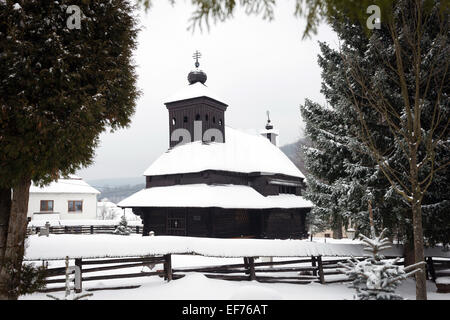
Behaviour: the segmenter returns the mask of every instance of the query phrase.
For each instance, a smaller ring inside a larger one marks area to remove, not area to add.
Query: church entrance
[[[182,236],[186,236],[186,210],[184,209],[178,209],[173,211],[172,211],[167,214],[167,234],[170,235]]]

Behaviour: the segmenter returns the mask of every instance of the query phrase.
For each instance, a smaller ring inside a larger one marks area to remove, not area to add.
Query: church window
[[[201,120],[200,114],[197,114],[195,118],[195,120]]]
[[[205,116],[205,121],[208,121],[209,118],[207,113]]]
[[[188,117],[186,116],[183,117],[183,122],[186,123],[188,122]]]
[[[175,125],[176,123],[176,119],[174,116],[172,119],[172,125]]]
[[[216,123],[216,120],[214,116],[212,119],[213,124],[214,123]]]

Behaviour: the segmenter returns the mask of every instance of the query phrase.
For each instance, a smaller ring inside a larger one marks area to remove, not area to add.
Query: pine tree
[[[115,229],[113,233],[115,234],[126,235],[130,235],[131,231],[132,230],[128,227],[128,223],[126,219],[125,215],[122,215],[121,220],[119,226]]]
[[[20,270],[23,254],[23,242],[26,232],[29,187],[32,181],[41,186],[91,163],[102,132],[108,128],[114,130],[128,125],[139,93],[136,87],[135,67],[132,61],[132,51],[136,47],[137,29],[132,5],[127,0],[95,1],[73,0],[49,1],[16,1],[0,1],[0,174],[0,265],[0,298],[18,298],[7,290],[10,279],[3,267],[3,260],[13,261]],[[80,28],[69,28],[70,22],[76,12],[80,13]],[[74,6],[80,10],[73,11]]]
[[[359,62],[358,69],[368,78],[383,84],[386,99],[401,112],[403,103],[400,97],[400,89],[393,79],[385,75],[392,71],[385,62],[395,63],[392,40],[386,29],[375,30],[369,38],[365,35],[364,29],[348,20],[335,20],[332,25],[342,42],[340,51],[334,50],[324,43],[320,44],[321,52],[319,63],[322,69],[322,90],[328,102],[327,108],[307,100],[301,108],[302,116],[306,124],[306,134],[313,142],[311,147],[305,148],[304,155],[306,165],[310,174],[307,178],[308,189],[306,195],[316,206],[312,212],[325,220],[331,221],[332,225],[341,220],[355,224],[359,232],[367,233],[369,225],[367,218],[366,202],[371,199],[376,205],[374,212],[377,226],[390,228],[390,236],[396,236],[411,246],[412,236],[411,208],[394,189],[361,137],[362,126],[354,107],[349,90],[350,86],[359,100],[367,127],[377,145],[385,149],[389,164],[399,172],[404,171],[404,164],[408,162],[402,150],[402,143],[393,135],[385,121],[374,110],[364,103],[364,93],[357,81],[348,76],[349,68],[344,59],[351,59]],[[450,207],[449,178],[448,168],[436,172],[434,180],[422,202],[424,234],[428,245],[439,243],[449,244],[450,217],[447,213]],[[436,150],[437,163],[444,163],[449,157],[449,144],[441,143]],[[431,123],[432,110],[424,110],[422,118],[422,125],[425,130]],[[442,116],[449,114],[448,99],[442,99]],[[429,43],[436,32],[434,26],[426,28]],[[426,58],[432,61],[439,58],[439,52],[431,51]],[[430,91],[439,89],[439,82],[430,84]],[[404,67],[412,68],[411,64]]]
[[[387,229],[384,229],[379,236],[376,236],[373,226],[371,229],[371,238],[365,236],[361,234],[360,237],[365,246],[364,250],[372,253],[369,258],[362,260],[349,260],[348,264],[339,263],[340,266],[345,268],[340,270],[347,275],[352,282],[351,288],[356,289],[356,294],[355,298],[359,300],[404,300],[401,296],[395,293],[396,288],[400,285],[402,281],[418,272],[422,272],[419,266],[425,265],[425,261],[405,267],[397,263],[402,258],[386,259],[379,252],[391,247],[391,242],[385,236]]]

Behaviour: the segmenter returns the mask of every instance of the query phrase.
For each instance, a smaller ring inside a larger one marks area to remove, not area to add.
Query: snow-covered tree
[[[301,107],[302,116],[306,124],[306,134],[312,141],[312,145],[304,150],[305,163],[310,174],[307,178],[308,189],[306,195],[316,205],[311,214],[318,215],[335,227],[342,221],[346,223],[350,218],[359,233],[367,233],[369,228],[366,205],[368,199],[375,203],[374,214],[377,227],[388,227],[390,235],[404,241],[411,253],[413,236],[411,203],[398,193],[385,174],[387,169],[379,165],[379,160],[370,149],[362,132],[368,133],[375,147],[382,151],[391,172],[409,174],[409,169],[405,166],[410,158],[404,153],[406,141],[399,138],[399,133],[392,129],[385,117],[371,107],[367,92],[383,92],[377,101],[382,101],[393,108],[392,113],[402,114],[404,103],[401,89],[392,68],[396,63],[394,40],[387,27],[373,31],[368,38],[363,28],[348,19],[335,19],[331,24],[342,42],[338,51],[323,43],[319,44],[322,51],[318,61],[322,69],[322,92],[329,103],[325,107],[308,100]],[[445,137],[448,133],[444,119],[449,119],[448,86],[442,86],[446,68],[442,54],[448,47],[448,39],[440,36],[438,20],[430,18],[424,30],[422,49],[423,70],[436,70],[431,81],[421,81],[421,92],[430,92],[423,102],[420,126],[424,131],[419,154],[425,161],[420,163],[420,177],[427,184],[431,173],[434,177],[421,201],[424,235],[428,245],[439,243],[449,244],[450,238],[450,215],[446,214],[450,208],[450,174],[447,165],[450,153],[448,141]],[[405,57],[403,69],[407,75],[409,92],[415,92],[415,83],[408,81],[415,78],[414,65]],[[437,149],[426,159],[425,132],[433,132]],[[405,39],[409,30],[399,22],[396,31],[398,38]],[[363,78],[368,83],[373,80],[373,90],[368,90],[360,85]],[[433,108],[438,104],[441,123],[436,120],[438,116],[433,117]],[[352,67],[358,71],[359,77],[348,76]],[[396,1],[397,10],[408,2]],[[410,181],[402,176],[401,182],[407,186]],[[433,153],[435,162],[434,169],[429,160]],[[355,103],[359,105],[360,114],[355,108]],[[424,80],[430,72],[423,72]],[[358,61],[358,66],[352,65],[352,61]],[[402,44],[406,51],[409,45]],[[433,48],[433,41],[438,44]],[[437,17],[437,12],[431,12]]]
[[[128,227],[128,223],[126,219],[125,215],[122,215],[120,223],[118,227],[117,226],[113,233],[115,234],[124,235],[130,235],[131,231],[132,230]]]
[[[133,13],[133,5],[129,0],[88,1],[74,0],[46,1],[4,0],[0,2],[0,210],[0,298],[16,300],[17,296],[7,296],[7,288],[11,279],[3,266],[3,259],[13,262],[18,270],[22,264],[24,239],[26,231],[29,191],[31,181],[41,185],[71,173],[91,163],[102,132],[128,126],[139,93],[136,87],[136,77],[132,54],[137,42],[137,20]]]
[[[372,226],[371,238],[365,236],[361,234],[360,237],[365,246],[364,250],[370,252],[371,256],[364,260],[349,260],[348,264],[338,263],[345,269],[341,270],[347,275],[352,282],[351,288],[356,289],[356,294],[355,298],[359,300],[403,300],[401,296],[395,293],[396,289],[402,281],[418,272],[422,271],[419,267],[425,264],[425,262],[415,264],[405,267],[397,263],[402,258],[386,259],[379,252],[391,247],[391,242],[385,236],[387,229],[384,229],[377,237]]]

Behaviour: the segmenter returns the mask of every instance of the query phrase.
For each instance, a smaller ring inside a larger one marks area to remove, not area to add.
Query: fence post
[[[249,269],[249,279],[252,280],[256,280],[255,269],[254,261],[254,257],[249,257],[247,258]]]
[[[75,289],[76,294],[77,293],[80,293],[82,290],[82,258],[76,258],[75,261],[75,266],[79,267],[80,272],[79,275],[79,285],[80,283],[79,289]]]
[[[165,259],[164,266],[164,279],[168,281],[168,282],[172,280],[172,272],[171,259],[171,255],[169,254],[165,255],[164,256],[164,261]]]
[[[321,284],[325,284],[324,276],[324,272],[323,268],[322,259],[320,255],[318,256],[317,257],[318,269],[319,279]]]
[[[435,283],[436,280],[436,276],[433,262],[432,257],[428,257],[427,260],[428,273],[430,274],[431,278]]]
[[[317,270],[316,266],[317,268],[316,258],[315,256],[311,256],[311,261],[313,269],[314,267],[312,274],[313,272],[313,276],[317,276]]]

